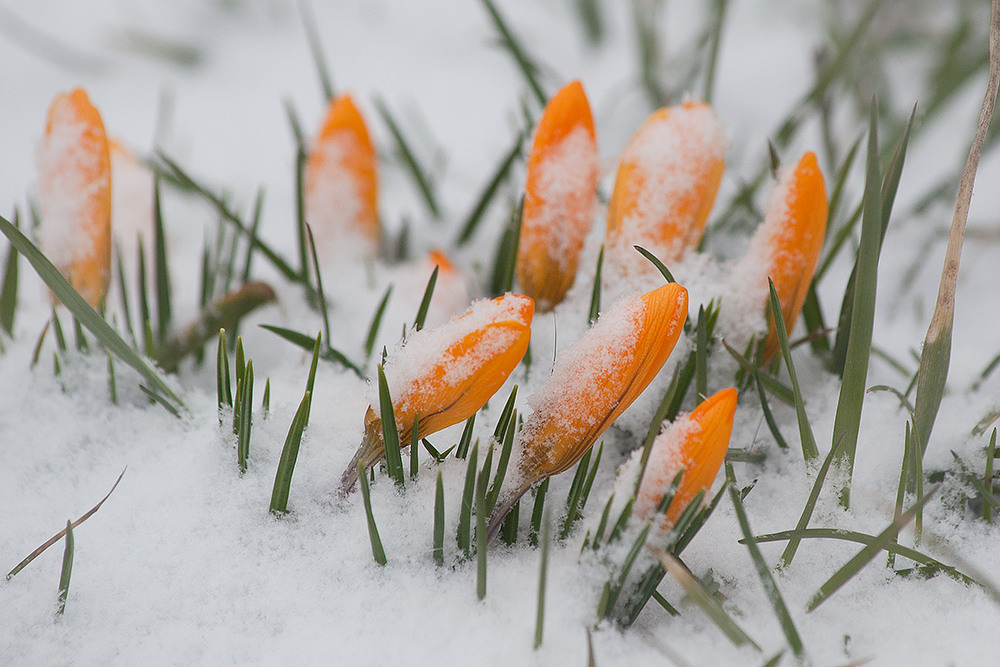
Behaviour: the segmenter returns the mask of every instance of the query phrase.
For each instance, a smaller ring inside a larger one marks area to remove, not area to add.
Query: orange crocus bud
[[[712,108],[704,102],[688,102],[680,106],[661,108],[650,116],[636,132],[622,154],[609,207],[606,241],[609,257],[620,271],[628,273],[631,266],[649,266],[631,248],[635,245],[641,245],[668,264],[680,259],[688,248],[696,247],[700,241],[720,183],[725,161],[726,143],[723,128]]]
[[[726,388],[706,399],[689,414],[674,421],[654,440],[646,468],[638,491],[634,514],[639,519],[646,519],[658,508],[678,472],[684,470],[680,483],[668,508],[662,525],[665,530],[672,527],[685,509],[699,492],[710,488],[724,459],[730,440],[737,401],[737,391],[733,388]]]
[[[562,300],[574,281],[584,239],[592,225],[599,168],[599,161],[592,114],[584,89],[578,80],[565,85],[549,102],[538,124],[528,162],[522,223],[516,266],[518,282],[525,293],[535,299],[540,311],[549,311]]]
[[[438,327],[414,332],[384,368],[401,446],[409,445],[415,421],[419,439],[467,419],[480,409],[504,383],[525,354],[530,337],[530,325],[534,309],[533,301],[527,296],[508,294],[495,299],[477,301],[463,314]],[[369,407],[365,420],[365,438],[342,477],[341,492],[347,494],[356,482],[358,461],[367,468],[385,456],[380,417],[374,408]]]
[[[363,118],[350,96],[345,94],[333,100],[307,160],[305,171],[304,204],[306,221],[311,225],[317,247],[324,255],[357,248],[356,240],[363,246],[366,255],[374,254],[378,244],[379,230],[377,211],[377,183],[376,154]]]
[[[67,94],[58,94],[49,108],[44,136],[38,151],[39,185],[38,197],[41,215],[39,238],[42,250],[76,290],[96,309],[107,291],[111,272],[111,175],[108,143],[102,119],[84,90],[78,88]]]
[[[771,195],[763,222],[755,233],[748,250],[747,260],[764,267],[763,283],[769,276],[773,282],[780,304],[787,332],[790,334],[801,311],[821,252],[827,223],[828,207],[824,179],[813,152],[806,152],[796,167],[783,175]],[[767,364],[778,354],[780,348],[773,317],[769,317],[769,330],[765,343],[761,362]]]
[[[685,288],[675,283],[670,283],[643,295],[623,302],[602,315],[598,321],[580,340],[561,352],[550,377],[527,401],[533,409],[517,438],[515,449],[518,458],[517,473],[509,479],[514,491],[506,495],[491,519],[489,535],[493,536],[513,504],[536,482],[569,469],[581,458],[597,439],[637,398],[662,368],[681,334],[687,314],[688,294]]]

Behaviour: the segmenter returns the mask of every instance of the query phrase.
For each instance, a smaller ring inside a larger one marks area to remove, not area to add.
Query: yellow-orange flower
[[[673,422],[654,441],[636,500],[634,514],[638,519],[644,519],[657,509],[679,470],[684,470],[679,486],[668,508],[662,525],[664,529],[672,527],[685,509],[699,492],[710,488],[724,459],[730,440],[737,401],[737,391],[733,388],[726,388],[706,399],[688,415]]]
[[[99,305],[107,291],[111,270],[111,177],[108,141],[101,117],[84,90],[78,88],[67,94],[59,94],[49,107],[44,137],[38,152],[39,184],[38,197],[42,220],[39,233],[42,250],[79,293],[95,308]]]
[[[606,241],[609,257],[621,271],[635,265],[646,267],[645,262],[639,262],[631,246],[642,245],[668,264],[681,258],[687,249],[698,245],[703,234],[707,218],[712,208],[724,168],[726,144],[723,128],[712,108],[704,102],[689,102],[679,106],[661,108],[650,116],[638,129],[622,154],[609,207]]]
[[[438,327],[415,332],[384,368],[401,446],[409,445],[415,420],[420,438],[467,419],[480,409],[504,383],[525,354],[530,337],[530,325],[534,309],[533,301],[524,295],[508,294],[497,299],[477,301],[467,312]],[[354,458],[342,476],[341,491],[345,494],[356,482],[358,461],[368,468],[385,455],[380,415],[370,406],[365,419],[365,437]]]
[[[599,166],[599,162],[593,118],[588,100],[580,81],[573,81],[561,89],[548,103],[538,124],[527,166],[524,206],[516,266],[517,278],[523,292],[534,299],[540,311],[548,311],[560,302],[574,282],[583,241],[592,225]]]
[[[327,253],[337,248],[352,249],[354,241],[360,241],[368,253],[374,253],[379,240],[379,226],[377,212],[377,157],[364,120],[349,94],[345,94],[333,99],[305,166],[304,203],[306,220],[312,227],[317,247]]]
[[[824,180],[814,153],[806,152],[795,168],[784,174],[771,196],[764,220],[751,241],[746,260],[764,267],[765,275],[773,281],[780,304],[786,330],[790,334],[802,309],[821,252],[827,224],[828,206]],[[767,363],[776,356],[780,349],[773,316],[769,318],[769,329],[762,357],[762,363]]]
[[[657,375],[672,351],[682,331],[687,314],[688,296],[686,288],[674,283],[670,283],[612,308],[577,342],[560,353],[550,378],[528,401],[534,410],[527,419],[517,438],[515,450],[518,457],[517,472],[510,481],[514,491],[508,494],[491,520],[490,536],[494,535],[507,511],[535,482],[567,470],[581,458],[597,439],[631,404]]]

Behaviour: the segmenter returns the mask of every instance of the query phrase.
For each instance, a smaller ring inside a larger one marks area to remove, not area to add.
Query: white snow
[[[401,493],[380,474],[372,488],[372,504],[389,563],[373,563],[360,493],[339,501],[336,480],[360,442],[369,384],[334,364],[320,363],[310,419],[292,482],[288,516],[275,519],[267,509],[280,450],[305,385],[310,356],[256,325],[273,324],[315,334],[323,325],[302,294],[257,254],[253,275],[275,287],[280,301],[250,316],[239,329],[259,380],[271,379],[271,411],[264,416],[257,392],[249,470],[239,476],[230,427],[218,425],[211,344],[204,367],[186,362],[173,382],[189,409],[180,420],[147,401],[133,372],[116,363],[118,404],[109,401],[106,356],[65,353],[55,376],[51,332],[34,367],[31,354],[52,310],[43,285],[23,261],[14,337],[3,335],[0,365],[0,565],[8,569],[99,500],[126,466],[121,484],[96,514],[77,528],[74,568],[65,615],[54,615],[63,543],[56,544],[0,588],[0,663],[7,665],[94,664],[407,664],[584,665],[590,630],[596,665],[761,664],[788,646],[751,562],[728,497],[682,555],[690,570],[717,583],[726,609],[763,650],[736,649],[668,577],[659,590],[683,613],[673,618],[653,603],[627,631],[594,620],[608,565],[580,555],[580,542],[614,487],[615,469],[644,437],[670,375],[692,347],[686,335],[647,392],[603,436],[605,452],[582,525],[550,552],[543,646],[532,649],[540,553],[524,544],[490,548],[487,598],[476,600],[476,561],[460,557],[454,540],[466,464],[451,457],[438,467],[422,451],[420,476]],[[265,193],[261,236],[285,257],[295,258],[294,146],[284,106],[291,102],[306,128],[314,127],[325,107],[295,2],[56,1],[6,4],[0,11],[0,214],[18,207],[25,228],[29,198],[39,195],[35,159],[49,104],[56,93],[84,86],[112,135],[144,157],[159,147],[246,214],[262,185]],[[472,300],[487,292],[495,245],[524,178],[514,173],[468,247],[453,248],[460,225],[519,130],[530,95],[479,3],[436,0],[413,2],[310,3],[336,89],[350,88],[365,109],[377,94],[396,110],[421,159],[434,172],[444,215],[433,222],[392,151],[388,130],[369,117],[380,158],[380,215],[390,239],[408,226],[412,265],[347,260],[324,267],[334,347],[361,363],[368,324],[390,281],[394,287],[367,371],[412,323],[427,277],[424,253],[439,246],[449,254]],[[775,577],[813,664],[993,665],[998,603],[982,590],[940,575],[930,580],[891,574],[881,554],[817,610],[806,613],[808,597],[861,547],[837,540],[804,540],[793,564]],[[728,5],[713,104],[729,141],[719,203],[728,201],[767,158],[766,139],[814,82],[814,49],[828,43],[824,4],[753,0]],[[910,373],[933,307],[952,201],[911,215],[925,189],[962,166],[986,84],[976,77],[911,144],[880,266],[874,345],[896,355]],[[981,474],[988,434],[970,435],[971,427],[998,404],[1000,372],[971,387],[997,350],[995,212],[1000,205],[1000,163],[995,152],[982,161],[959,282],[949,385],[924,463],[928,472],[954,470],[953,451]],[[607,13],[609,35],[599,47],[586,42],[572,2],[514,3],[496,3],[540,64],[545,90],[578,76],[591,98],[608,195],[619,154],[652,108],[639,87],[630,3],[598,3]],[[751,525],[757,535],[793,528],[812,485],[812,467],[803,463],[794,411],[772,399],[771,406],[790,450],[775,447],[752,390],[741,394],[731,446],[765,453],[763,464],[735,463]],[[820,495],[812,525],[878,534],[892,519],[907,414],[892,393],[870,392],[865,399],[851,510],[841,509],[831,481]],[[553,312],[534,316],[530,369],[520,368],[476,420],[481,458],[510,388],[519,384],[518,411],[546,383],[554,361],[585,333],[596,259],[604,233],[599,224],[587,238],[575,287]],[[926,509],[920,549],[996,587],[1000,526],[983,522],[963,502],[968,489],[951,473]],[[757,220],[746,214],[740,234],[714,236],[707,251],[669,267],[691,294],[691,315],[712,297],[722,298],[720,329],[727,337],[765,324],[756,287],[728,279]],[[220,222],[211,207],[165,186],[164,212],[171,249],[175,320],[181,326],[197,314],[200,252]],[[803,345],[793,355],[821,455],[829,451],[839,385]],[[705,9],[698,3],[665,3],[663,76],[678,75],[669,57],[702,29]],[[146,35],[196,50],[201,62],[192,66],[121,46],[124,34]],[[851,262],[840,259],[819,286],[826,324],[834,323]],[[445,567],[431,560],[435,479],[440,470],[445,488]],[[924,95],[912,75],[893,79],[897,121]],[[822,147],[821,129],[810,121],[780,156],[785,160]],[[708,372],[709,391],[731,385],[736,365],[716,348]],[[874,357],[867,383],[905,388],[910,378]],[[556,522],[572,473],[553,478],[549,493]],[[865,129],[843,112],[833,119],[843,145]],[[849,178],[839,223],[861,195],[860,169]],[[957,7],[919,4],[931,21],[953,21]],[[605,347],[590,376],[615,364],[621,345]],[[458,441],[454,427],[430,439],[441,452]],[[782,542],[760,544],[767,563],[776,563]],[[468,306],[445,301],[438,322]],[[615,285],[601,296],[607,306],[625,286]]]

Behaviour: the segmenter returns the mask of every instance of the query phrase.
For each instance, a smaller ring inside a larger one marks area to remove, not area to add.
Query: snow
[[[645,434],[670,375],[692,347],[685,335],[656,381],[603,437],[605,453],[583,523],[550,553],[543,646],[532,650],[540,554],[525,544],[490,547],[487,599],[476,600],[476,562],[460,558],[454,541],[466,463],[450,457],[438,467],[421,451],[421,475],[401,493],[379,475],[371,501],[389,561],[385,568],[373,563],[360,493],[339,500],[336,481],[361,439],[370,387],[335,364],[320,363],[310,419],[293,477],[287,517],[275,518],[266,511],[282,443],[304,389],[310,356],[256,325],[274,324],[314,334],[323,326],[303,295],[257,255],[253,275],[272,284],[280,298],[239,327],[260,386],[271,380],[271,413],[255,408],[249,470],[239,476],[229,424],[219,427],[213,366],[186,362],[173,382],[189,409],[180,420],[146,400],[132,371],[116,363],[118,404],[109,401],[106,357],[66,352],[55,376],[51,334],[32,367],[33,348],[52,311],[45,288],[23,261],[14,337],[2,336],[0,382],[0,563],[9,568],[103,497],[124,468],[122,482],[96,515],[77,528],[74,570],[65,615],[54,615],[62,541],[0,587],[0,664],[584,664],[589,628],[597,665],[758,664],[788,647],[748,555],[728,497],[682,555],[694,574],[716,581],[726,609],[764,649],[735,648],[668,577],[659,590],[683,612],[674,618],[652,604],[627,631],[594,620],[608,566],[597,557],[580,556],[580,543],[615,486],[615,471]],[[260,186],[266,190],[261,235],[285,257],[295,257],[294,145],[284,107],[290,102],[307,128],[316,127],[325,106],[296,7],[293,3],[58,1],[0,7],[0,147],[0,208],[18,206],[25,226],[28,199],[39,194],[35,160],[48,106],[57,93],[84,86],[112,135],[140,157],[160,148],[247,213]],[[351,260],[323,266],[334,347],[361,361],[368,322],[390,282],[394,288],[374,350],[393,349],[412,320],[430,272],[425,253],[442,247],[456,267],[453,295],[435,294],[428,329],[448,320],[486,292],[495,246],[520,185],[504,188],[469,246],[453,247],[462,220],[523,124],[524,84],[477,2],[311,3],[336,89],[350,89],[366,112],[378,95],[399,115],[419,157],[435,176],[444,215],[430,221],[376,116],[366,115],[380,158],[380,217],[390,238],[408,226],[411,260],[395,266]],[[892,575],[881,555],[813,613],[805,613],[807,599],[861,546],[832,540],[804,540],[794,563],[775,577],[813,663],[992,665],[999,607],[987,593],[940,575],[930,580]],[[729,148],[715,213],[767,157],[766,140],[813,81],[813,50],[825,42],[824,3],[730,2],[713,104]],[[981,472],[987,435],[970,435],[971,427],[998,404],[1000,373],[971,388],[997,348],[995,228],[1000,162],[994,152],[983,159],[959,283],[951,375],[924,467],[929,471],[953,471],[952,451]],[[639,88],[629,3],[605,3],[610,35],[599,48],[587,44],[568,0],[497,4],[540,63],[548,92],[578,76],[590,95],[603,167],[602,193],[609,194],[619,154],[652,108]],[[933,305],[951,204],[938,205],[918,215],[901,215],[890,224],[880,269],[874,345],[896,353],[911,372]],[[763,464],[735,463],[752,529],[758,535],[794,527],[813,480],[802,460],[794,411],[771,401],[789,451],[774,446],[752,390],[739,398],[731,447],[765,452]],[[907,414],[892,394],[873,391],[866,396],[850,511],[841,508],[829,481],[810,524],[878,534],[891,521]],[[518,410],[547,382],[552,366],[585,332],[602,223],[585,240],[577,282],[554,312],[534,315],[530,368],[517,371],[476,419],[482,453],[512,385],[519,385]],[[759,289],[730,279],[756,220],[747,219],[744,235],[713,237],[705,254],[692,253],[669,268],[690,291],[692,316],[713,297],[722,299],[721,331],[729,341],[765,327]],[[962,502],[967,489],[951,473],[927,507],[920,549],[996,587],[1000,526],[978,520]],[[895,211],[909,213],[926,188],[962,165],[986,81],[976,79],[910,147]],[[164,207],[178,327],[195,318],[202,245],[219,223],[212,209],[165,186]],[[838,384],[803,345],[793,355],[822,457],[830,448]],[[701,30],[705,10],[697,3],[671,3],[661,26],[668,49]],[[195,50],[200,60],[193,66],[122,46],[125,33],[152,36]],[[819,288],[827,323],[834,320],[851,264],[838,259]],[[436,471],[445,487],[445,567],[431,560]],[[785,161],[822,146],[820,129],[809,123],[781,156]],[[736,365],[715,349],[708,375],[710,391],[730,385]],[[904,387],[909,379],[875,357],[867,383]],[[911,76],[897,81],[900,117],[920,94]],[[639,283],[609,285],[602,297],[607,307],[621,291],[656,287],[656,274]],[[571,472],[551,480],[554,522],[568,489]],[[442,452],[457,441],[460,424],[430,438]],[[784,544],[761,543],[766,561],[774,563]],[[846,144],[865,128],[854,123],[839,129]],[[854,176],[844,192],[851,207],[861,194]],[[149,211],[139,196],[133,215],[144,226]],[[613,364],[622,347],[608,346],[601,363]],[[124,175],[114,168],[115,206]],[[634,484],[628,464],[617,477]],[[950,19],[943,6],[933,20]]]

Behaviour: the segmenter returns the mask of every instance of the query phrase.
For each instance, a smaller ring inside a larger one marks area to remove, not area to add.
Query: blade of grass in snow
[[[730,495],[744,539],[744,543],[747,547],[765,592],[772,606],[787,641],[800,664],[808,662],[803,644],[790,613],[771,573],[756,542],[753,537],[743,504],[738,492],[733,485],[729,489]]]
[[[819,455],[815,439],[805,408],[804,401],[799,386],[792,358],[780,304],[773,282],[768,278],[770,297],[770,312],[774,320],[776,332],[779,340],[781,351],[792,386],[795,407],[803,456],[807,462]]]
[[[334,97],[334,89],[323,51],[319,35],[317,31],[317,25],[308,0],[300,0],[298,4],[303,26],[307,39],[314,66],[316,70],[324,97],[328,103]]]
[[[67,531],[65,529],[58,532],[21,561],[10,571],[6,574],[6,579],[9,580],[65,535]],[[114,491],[125,474],[127,468],[122,471],[109,491],[97,504],[70,524],[74,528],[79,526],[97,512]]]
[[[276,326],[261,324],[260,327],[274,333],[304,350],[311,351],[316,339],[305,334]],[[338,364],[351,371],[361,379],[368,379],[360,367],[349,360],[345,355],[327,344],[321,351],[319,357],[326,361]]]
[[[663,566],[682,586],[694,602],[700,607],[735,646],[749,645],[760,651],[759,645],[750,638],[732,619],[713,596],[707,592],[694,575],[675,557],[664,550],[657,547],[649,546],[650,550],[660,561]]]
[[[504,294],[512,289],[515,273],[515,269],[519,243],[524,205],[524,197],[522,196],[517,205],[498,245],[491,284],[493,295],[498,296]]]
[[[121,313],[126,331],[133,345],[136,346],[136,341],[129,302],[129,293],[120,246],[115,244],[115,255],[116,273],[118,281],[118,288],[120,299]]]
[[[264,199],[264,191],[262,187],[257,189],[253,210],[253,214],[251,220],[250,235],[252,238],[256,237],[262,218]],[[256,248],[255,244],[247,243],[245,251],[243,268],[240,274],[240,280],[244,283],[248,281],[250,277],[252,262]]]
[[[472,442],[472,438],[474,427],[476,414],[475,413],[466,420],[461,437],[456,449],[456,459],[466,459]]]
[[[844,442],[842,437],[831,449],[818,471],[811,490],[796,526],[796,531],[802,531],[807,528],[829,469],[833,461],[840,453]],[[781,569],[790,565],[799,545],[798,538],[791,538],[783,551],[776,567]]]
[[[381,98],[376,97],[374,103],[390,132],[396,145],[397,153],[405,165],[424,202],[434,219],[440,219],[440,211],[433,185],[428,176],[429,172],[421,166],[398,124],[387,106]]]
[[[602,272],[604,256],[604,246],[602,243],[599,253],[597,261],[590,303],[588,321],[591,326],[597,321],[600,311],[601,303],[601,294]]]
[[[502,443],[501,453],[494,478],[486,497],[486,511],[488,515],[492,513],[498,500],[506,474],[513,447],[516,419],[516,413],[511,413],[511,417],[507,421],[507,425],[499,437]]]
[[[499,165],[490,181],[486,184],[467,218],[457,239],[456,245],[460,247],[466,244],[474,234],[480,223],[487,208],[494,198],[501,185],[507,178],[514,163],[521,153],[522,145],[528,131],[518,133],[513,145]]]
[[[654,265],[664,278],[667,283],[673,283],[675,281],[671,273],[659,258],[646,249],[636,244],[633,248]]]
[[[539,579],[534,640],[534,649],[538,649],[542,645],[544,632],[545,600],[549,554],[551,539],[551,523],[546,516],[542,522],[540,545],[540,560]]]
[[[550,478],[545,478],[536,488],[529,528],[528,541],[530,545],[537,546],[539,533],[544,512],[545,504]]]
[[[419,470],[419,464],[418,455],[419,449],[418,444],[419,420],[415,415],[411,431],[411,439],[409,445],[409,473],[411,480],[416,480]]]
[[[160,185],[160,177],[155,174],[153,192],[154,234],[154,261],[157,313],[157,339],[162,343],[166,338],[169,331],[172,316],[171,291],[167,253],[161,202]]]
[[[502,44],[515,60],[517,66],[533,94],[540,108],[545,106],[548,98],[537,79],[537,68],[525,51],[520,42],[516,39],[505,21],[491,0],[481,0],[490,16],[492,23],[500,35]]]
[[[393,405],[383,367],[379,365],[377,375],[381,424],[385,453],[385,458],[389,477],[393,479],[399,488],[403,488],[405,484],[405,476],[401,457],[399,435],[394,413]]]
[[[329,344],[331,337],[331,332],[327,307],[314,239],[310,224],[306,224],[306,232],[312,265],[316,281],[316,292],[318,304],[322,318],[327,344]]]
[[[512,545],[516,544],[519,525],[520,498],[511,508],[501,527],[501,538],[505,544]]]
[[[993,475],[996,452],[997,429],[994,427],[986,453],[986,460],[984,480],[985,491],[984,496],[984,501],[988,498],[993,499]],[[992,513],[990,503],[984,502],[982,518],[989,523],[992,523]]]
[[[18,251],[26,258],[49,288],[80,322],[85,327],[92,333],[100,344],[138,372],[149,384],[152,391],[162,398],[165,404],[173,406],[174,410],[185,408],[182,400],[173,392],[156,371],[127,344],[66,280],[44,255],[17,228],[4,218],[0,216],[0,229]]]
[[[615,611],[618,598],[622,592],[633,567],[636,562],[647,539],[652,524],[647,521],[634,540],[632,546],[622,562],[617,574],[608,580],[607,596],[602,596],[601,607],[598,611],[598,618],[609,618]]]
[[[577,465],[575,473],[567,495],[566,504],[566,515],[564,519],[562,527],[559,533],[559,539],[564,540],[568,535],[576,516],[579,497],[589,469],[589,465],[593,450],[591,447],[581,458]]]
[[[253,405],[252,407],[254,376],[252,359],[247,364],[243,379],[238,383],[237,396],[239,422],[237,428],[237,453],[239,470],[242,475],[247,471],[249,458]]]
[[[456,539],[459,550],[467,559],[471,554],[471,518],[473,507],[478,454],[478,442],[472,448],[467,464],[464,488],[459,515]]]
[[[925,452],[944,392],[950,363],[952,332],[954,319],[955,297],[962,247],[975,179],[982,150],[993,114],[1000,82],[1000,0],[992,0],[989,38],[989,74],[987,91],[982,104],[977,127],[964,169],[954,210],[936,304],[924,341],[918,375],[914,425],[918,448],[921,457]]]
[[[709,352],[708,346],[709,344],[706,320],[706,314],[703,306],[699,306],[699,310],[696,328],[695,365],[695,384],[697,396],[702,397],[708,397],[707,363]]]
[[[292,475],[295,467],[304,429],[308,422],[310,409],[311,397],[310,391],[306,391],[294,416],[284,443],[280,457],[273,487],[269,510],[273,513],[278,514],[286,513]]]
[[[782,435],[768,403],[764,388],[757,368],[753,366],[753,376],[756,384],[757,392],[765,421],[777,445],[784,450],[788,450],[788,444]]]
[[[375,520],[373,515],[370,494],[370,490],[368,477],[362,463],[358,461],[358,478],[360,481],[363,502],[367,520],[367,524],[373,557],[376,563],[383,566],[387,563],[386,555],[380,538]]]
[[[436,264],[427,283],[415,320],[414,329],[418,331],[422,329],[424,325],[438,277],[440,266]]]
[[[75,548],[75,543],[72,522],[67,520],[65,532],[65,545],[60,577],[59,586],[57,614],[60,615],[64,613],[71,579]]]
[[[756,366],[747,358],[723,340],[722,344],[730,354],[740,365],[743,371],[748,373],[752,376],[756,374],[772,396],[789,406],[794,406],[795,402],[794,394],[794,390],[786,385],[776,378],[766,373],[759,372]]]
[[[488,484],[490,471],[488,464],[477,476],[475,495],[476,517],[476,545],[477,567],[477,598],[481,601],[487,596],[487,555],[488,551],[487,528],[486,488]]]
[[[896,539],[900,529],[911,521],[918,508],[922,507],[935,493],[939,487],[935,486],[930,489],[927,494],[919,498],[910,509],[892,523],[827,580],[809,600],[806,607],[808,611],[812,611],[826,600],[874,558],[876,554]]]
[[[106,352],[108,361],[108,378],[109,398],[113,406],[118,404],[117,395],[117,381],[114,366],[114,357],[110,352]]]
[[[370,360],[376,339],[381,326],[382,319],[392,291],[392,284],[386,290],[376,310],[367,332],[365,346],[365,360]]]
[[[857,282],[854,294],[844,370],[833,429],[833,442],[845,437],[843,457],[847,467],[847,478],[841,493],[841,502],[845,507],[849,506],[851,481],[857,447],[874,324],[878,261],[881,244],[882,206],[879,184],[877,121],[877,105],[874,98],[871,105],[861,239],[856,262]]]
[[[433,541],[432,556],[435,563],[438,567],[444,566],[444,545],[445,523],[444,491],[442,473],[439,469],[436,480],[433,532]]]
[[[0,326],[9,335],[13,335],[13,330],[17,305],[19,254],[12,243],[8,248],[4,265],[3,281],[0,290]],[[19,229],[19,214],[16,208],[13,217],[13,225]]]
[[[729,3],[728,0],[716,0],[711,11],[713,18],[709,35],[709,43],[703,100],[711,105],[713,97],[715,78],[717,69],[719,48],[721,43],[722,30],[726,12]]]

